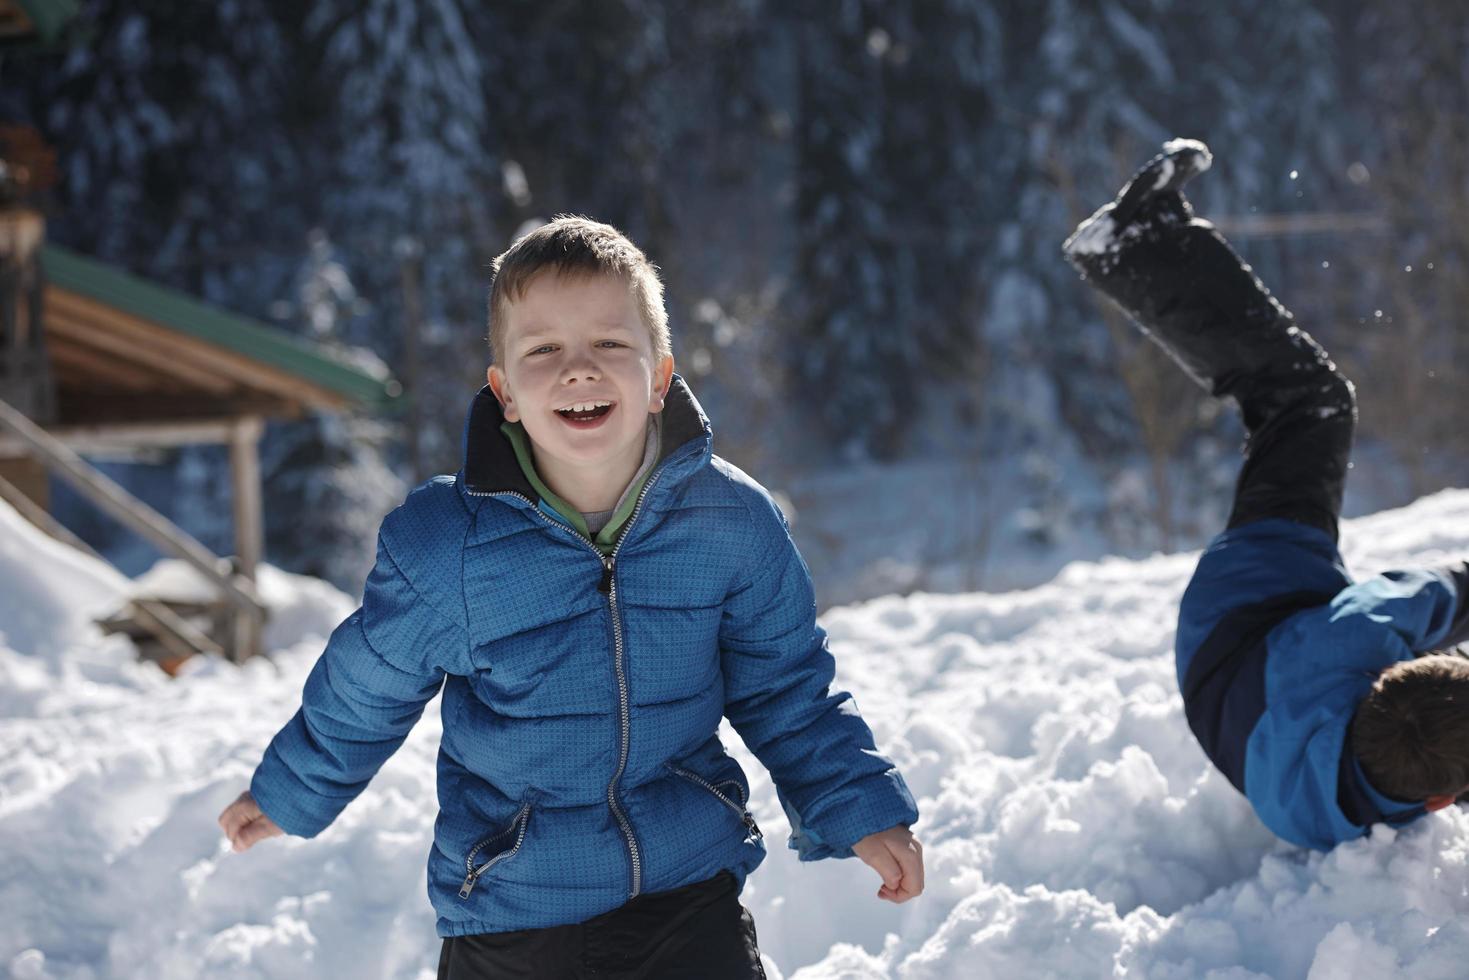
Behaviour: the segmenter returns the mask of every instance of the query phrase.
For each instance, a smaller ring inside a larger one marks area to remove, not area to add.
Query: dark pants
[[[590,978],[671,978],[695,980],[764,980],[753,919],[739,903],[733,874],[722,872],[714,878],[672,891],[638,896],[617,909],[579,924],[444,939],[437,980],[486,980],[504,978],[551,980]]]
[[[1229,528],[1274,516],[1321,528],[1335,540],[1356,419],[1354,391],[1318,343],[1295,325],[1292,315],[1277,301],[1217,231],[1206,222],[1195,220],[1175,191],[1141,212],[1139,233],[1130,244],[1108,259],[1073,257],[1094,286],[1114,301],[1214,395],[1233,397],[1239,403],[1248,436],[1246,457],[1236,488]]]

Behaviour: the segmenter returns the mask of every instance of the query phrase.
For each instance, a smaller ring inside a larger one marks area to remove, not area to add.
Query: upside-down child
[[[1209,149],[1194,140],[1175,140],[1137,173],[1116,198],[1079,226],[1063,247],[1068,260],[1212,394],[1237,400],[1249,438],[1227,528],[1207,545],[1182,600],[1176,639],[1176,667],[1189,724],[1210,759],[1248,799],[1265,825],[1286,841],[1323,850],[1364,834],[1374,823],[1403,824],[1449,804],[1469,787],[1469,661],[1451,649],[1469,636],[1469,563],[1389,572],[1354,583],[1337,549],[1339,515],[1357,413],[1353,386],[1209,223],[1196,218],[1180,187],[1211,164]]]

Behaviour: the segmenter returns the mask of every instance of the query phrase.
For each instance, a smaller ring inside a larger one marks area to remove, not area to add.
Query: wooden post
[[[230,454],[233,486],[232,501],[235,531],[236,571],[254,585],[263,555],[264,536],[262,491],[259,458],[259,442],[263,429],[262,419],[253,415],[235,420],[230,431]],[[236,662],[241,662],[262,652],[261,646],[263,618],[256,608],[237,608],[231,655]]]
[[[44,238],[44,220],[41,213],[24,208],[0,207],[0,397],[12,401],[30,416],[46,422],[54,415],[54,394],[43,339],[41,270],[36,256]]]
[[[263,510],[258,445],[263,429],[261,418],[251,416],[237,419],[230,429],[230,454],[233,483],[233,509],[238,573],[254,582],[263,553]]]

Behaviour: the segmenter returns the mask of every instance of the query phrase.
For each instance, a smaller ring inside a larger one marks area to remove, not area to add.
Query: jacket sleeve
[[[1456,647],[1469,641],[1469,559],[1435,570],[1435,574],[1454,592],[1454,604],[1453,611],[1450,615],[1450,622],[1444,637],[1437,642],[1436,646],[1440,649]]]
[[[758,557],[725,601],[720,636],[726,716],[771,775],[792,829],[791,844],[803,860],[852,856],[851,845],[869,834],[916,822],[918,814],[911,794],[892,762],[877,752],[873,736],[848,693],[831,690],[835,666],[824,632],[817,624],[814,592],[806,565],[794,545],[783,517],[764,493],[751,507],[759,542]]]
[[[1443,651],[1469,639],[1469,563],[1462,563],[1435,569],[1427,568],[1387,572],[1344,590],[1332,603],[1332,622],[1355,616],[1366,616],[1392,629],[1414,653],[1424,654]]]
[[[394,512],[379,535],[377,560],[365,586],[362,606],[337,627],[307,679],[300,709],[271,742],[252,780],[251,791],[264,813],[289,834],[311,838],[327,827],[362,790],[388,757],[399,747],[441,685],[446,665],[467,657],[467,633],[462,620],[443,613],[435,606],[453,608],[443,597],[423,595],[406,573],[390,544]]]

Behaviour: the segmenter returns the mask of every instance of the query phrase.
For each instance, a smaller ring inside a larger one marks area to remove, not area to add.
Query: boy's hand
[[[251,793],[247,791],[242,794],[221,813],[218,820],[236,853],[245,851],[255,844],[270,837],[283,835],[283,830],[264,814]]]
[[[854,853],[881,876],[883,883],[877,894],[879,898],[900,904],[920,894],[924,886],[924,873],[921,845],[906,826],[899,825],[884,831],[868,835],[852,845]]]

